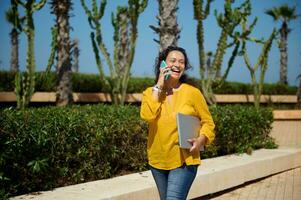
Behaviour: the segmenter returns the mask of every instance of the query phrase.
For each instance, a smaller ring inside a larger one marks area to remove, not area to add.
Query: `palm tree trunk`
[[[120,13],[120,20],[121,24],[120,29],[120,40],[119,42],[120,46],[117,51],[118,61],[120,66],[119,67],[120,72],[117,73],[121,75],[122,75],[122,79],[117,81],[119,81],[118,85],[121,95],[120,94],[119,104],[123,104],[125,100],[126,92],[128,82],[126,81],[123,85],[123,79],[125,79],[127,75],[127,68],[129,63],[130,49],[130,40],[128,32],[128,19],[129,17],[128,12],[124,12]]]
[[[72,71],[74,72],[78,72],[79,70],[79,51],[80,53],[78,45],[79,43],[78,39],[74,39],[72,43],[72,47],[73,51],[72,49],[73,60]]]
[[[56,16],[56,21],[58,30],[57,43],[58,48],[57,51],[57,71],[58,77],[57,81],[56,102],[56,106],[64,106],[69,104],[73,102],[72,89],[72,81],[71,83],[72,75],[71,67],[70,50],[70,46],[69,28],[70,30],[69,23],[69,11],[71,8],[71,0],[53,0],[52,3],[53,12]]]
[[[159,27],[150,26],[155,32],[159,34],[159,41],[157,41],[160,45],[160,52],[168,47],[168,46],[173,45],[177,45],[177,41],[179,38],[180,29],[179,29],[177,21],[177,17],[176,13],[178,8],[177,6],[178,4],[178,0],[158,0],[159,6],[159,16],[157,16],[158,20]]]
[[[161,29],[160,36],[160,51],[167,48],[170,45],[176,45],[179,37],[180,30],[178,26],[176,13],[177,9],[178,0],[159,0],[159,9]]]
[[[288,29],[287,24],[288,23],[284,22],[280,30],[281,39],[280,46],[280,52],[281,56],[280,61],[280,82],[284,84],[288,84],[287,77],[287,62],[288,58],[287,49],[287,41]]]
[[[296,93],[297,97],[297,101],[296,108],[301,109],[301,75],[300,73],[299,80],[299,86],[297,90],[297,95]]]
[[[18,53],[18,31],[14,28],[13,28],[10,34],[11,38],[11,47],[12,45],[11,53],[11,71],[13,72],[17,72],[19,70]]]

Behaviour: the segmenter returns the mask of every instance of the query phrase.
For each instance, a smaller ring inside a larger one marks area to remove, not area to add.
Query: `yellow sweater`
[[[183,149],[179,148],[178,135],[176,121],[176,113],[180,112],[181,113],[195,116],[201,119],[201,125],[200,134],[204,134],[207,138],[207,144],[211,143],[214,139],[215,136],[214,131],[215,126],[204,97],[198,89],[190,85],[182,83],[179,88],[173,91],[172,100],[170,104],[165,97],[161,102],[155,101],[152,95],[152,88],[147,88],[143,93],[141,108],[140,113],[142,119],[146,120],[149,124],[149,128],[147,148],[148,159],[151,166],[160,169],[170,170],[181,166],[184,162],[188,165],[197,165],[201,163],[199,152],[195,154],[191,154],[188,149]]]

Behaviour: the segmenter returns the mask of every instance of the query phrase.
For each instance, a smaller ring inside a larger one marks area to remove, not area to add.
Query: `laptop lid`
[[[190,149],[192,145],[187,141],[188,139],[197,138],[199,134],[200,128],[200,122],[199,118],[196,117],[191,115],[186,115],[181,113],[177,113],[177,125],[179,137],[179,144],[181,148]],[[203,149],[203,148],[204,147],[200,148]]]

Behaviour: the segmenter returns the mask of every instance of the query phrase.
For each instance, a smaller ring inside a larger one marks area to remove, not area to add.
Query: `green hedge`
[[[17,195],[40,190],[48,190],[55,187],[112,177],[118,175],[133,172],[147,170],[146,150],[147,124],[139,118],[139,106],[112,106],[101,104],[98,105],[87,105],[83,106],[75,105],[66,108],[54,107],[31,108],[21,111],[10,108],[0,109],[0,167],[0,195]],[[276,147],[273,140],[268,135],[273,120],[271,110],[263,108],[257,111],[253,107],[243,106],[219,106],[210,108],[216,124],[216,139],[214,144],[208,147],[202,155],[203,159],[233,153],[249,152],[253,149],[262,148],[272,148]]]
[[[75,106],[64,108],[52,107],[48,107],[29,109],[23,112],[12,109],[6,109],[1,111],[0,122],[1,131],[0,129],[1,138],[0,143],[1,187],[8,191],[13,195],[25,193],[32,191],[45,190],[55,187],[111,177],[117,174],[145,170],[146,166],[145,144],[147,127],[145,123],[138,118],[140,112],[137,108],[130,106],[119,107],[100,105],[98,106]]]
[[[218,155],[223,155],[235,153],[242,153],[244,152],[251,153],[252,149],[267,148],[276,148],[275,144],[274,139],[269,136],[270,131],[272,130],[273,114],[271,108],[262,108],[257,110],[252,106],[230,105],[224,106],[211,106],[211,110],[213,118],[216,124],[216,134],[215,147]]]
[[[109,89],[105,87],[99,78],[99,75],[95,74],[90,74],[74,73],[72,79],[74,92],[109,92]],[[213,89],[214,93],[219,94],[252,94],[252,88],[250,84],[241,83],[235,82],[226,82],[223,86],[219,88],[214,87]],[[56,79],[55,73],[51,73],[46,76],[43,72],[36,72],[36,80],[35,91],[55,91]],[[147,87],[154,85],[154,78],[146,77],[132,77],[129,81],[128,89],[128,93],[140,93]],[[264,84],[263,90],[263,94],[280,94],[295,95],[297,91],[297,87],[293,86],[288,86],[281,84]],[[14,91],[14,76],[12,73],[5,71],[0,71],[0,91]],[[199,79],[192,78],[190,82],[193,82],[196,87],[201,88]]]

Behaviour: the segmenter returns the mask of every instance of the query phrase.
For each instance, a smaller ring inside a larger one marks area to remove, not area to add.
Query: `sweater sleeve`
[[[163,103],[159,102],[155,101],[155,100],[152,95],[152,88],[148,88],[143,92],[142,99],[140,113],[141,118],[146,121],[149,122],[151,122],[156,119],[159,114],[161,110],[161,104]]]
[[[215,135],[214,131],[215,125],[210,112],[208,108],[207,104],[201,92],[197,89],[196,90],[194,97],[195,97],[194,102],[195,109],[198,115],[198,116],[201,120],[201,124],[200,135],[202,134],[206,136],[207,138],[207,140],[206,145],[211,144],[215,137]]]

